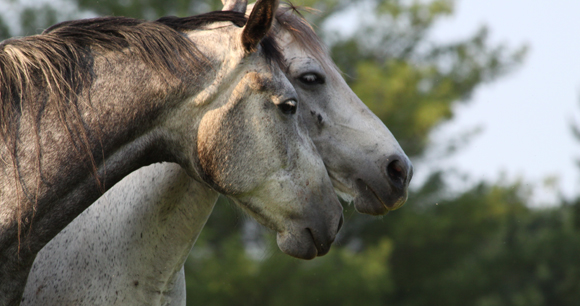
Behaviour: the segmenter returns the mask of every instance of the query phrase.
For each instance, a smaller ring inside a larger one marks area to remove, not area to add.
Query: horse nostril
[[[394,183],[402,187],[405,185],[407,177],[407,168],[405,164],[398,159],[394,159],[394,160],[390,162],[387,166],[387,173],[390,180]]]

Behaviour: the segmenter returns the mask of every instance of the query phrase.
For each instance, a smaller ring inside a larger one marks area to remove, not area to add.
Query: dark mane
[[[201,27],[211,23],[228,21],[234,23],[237,27],[242,27],[246,24],[247,20],[244,14],[232,11],[215,11],[209,13],[193,16],[180,18],[173,16],[162,17],[156,20],[156,22],[163,24],[177,31],[183,32],[198,29]]]

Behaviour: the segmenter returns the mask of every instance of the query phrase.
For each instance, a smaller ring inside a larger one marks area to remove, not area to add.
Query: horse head
[[[279,10],[278,20],[282,28],[286,25],[291,25],[294,30],[283,31],[277,35],[289,67],[287,74],[300,98],[311,102],[304,105],[302,111],[309,134],[323,159],[336,191],[343,199],[354,202],[355,208],[360,212],[373,215],[381,215],[401,207],[406,202],[409,184],[412,177],[413,169],[410,161],[392,134],[379,118],[373,114],[349,87],[316,35],[304,19],[292,14],[292,7]]]
[[[228,22],[214,23],[191,32],[186,33],[212,65],[216,77],[203,86],[203,92],[189,98],[185,107],[176,109],[167,125],[170,130],[179,129],[184,125],[178,122],[194,117],[191,112],[203,111],[194,133],[196,148],[186,149],[190,141],[185,137],[185,142],[179,144],[193,159],[183,156],[180,163],[192,176],[201,178],[213,189],[231,198],[260,223],[276,231],[280,249],[290,255],[301,258],[311,258],[327,253],[342,223],[342,208],[336,196],[323,163],[302,122],[303,106],[294,88],[277,64],[282,58],[273,39],[267,35],[273,21],[278,1],[259,1],[243,28]]]

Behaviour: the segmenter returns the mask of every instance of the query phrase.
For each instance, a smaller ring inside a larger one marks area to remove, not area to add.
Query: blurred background
[[[460,1],[438,0],[411,1],[395,0],[295,0],[294,4],[316,8],[318,13],[304,13],[327,44],[331,54],[352,89],[384,121],[414,163],[416,173],[407,205],[381,218],[359,215],[350,204],[344,202],[345,224],[329,255],[310,261],[297,260],[281,253],[276,246],[275,235],[245,216],[225,198],[220,200],[186,263],[188,305],[466,305],[489,306],[512,305],[578,305],[580,296],[580,199],[577,188],[580,131],[578,105],[580,94],[580,40],[577,33],[580,28],[580,1]],[[0,0],[0,39],[35,34],[58,21],[107,15],[152,19],[167,15],[185,16],[222,8],[219,0]]]

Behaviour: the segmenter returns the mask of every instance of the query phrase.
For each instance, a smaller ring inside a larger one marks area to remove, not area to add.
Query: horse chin
[[[403,206],[407,199],[407,190],[405,190],[403,194],[395,195],[387,188],[380,188],[376,186],[371,186],[359,178],[356,183],[356,188],[358,193],[354,200],[355,209],[360,213],[372,215],[385,215],[390,211],[395,210]]]
[[[330,246],[332,242],[320,244],[316,242],[317,240],[311,230],[305,229],[297,233],[283,232],[278,232],[277,237],[277,243],[281,251],[291,256],[296,258],[309,260],[319,256],[323,256],[330,250]]]

